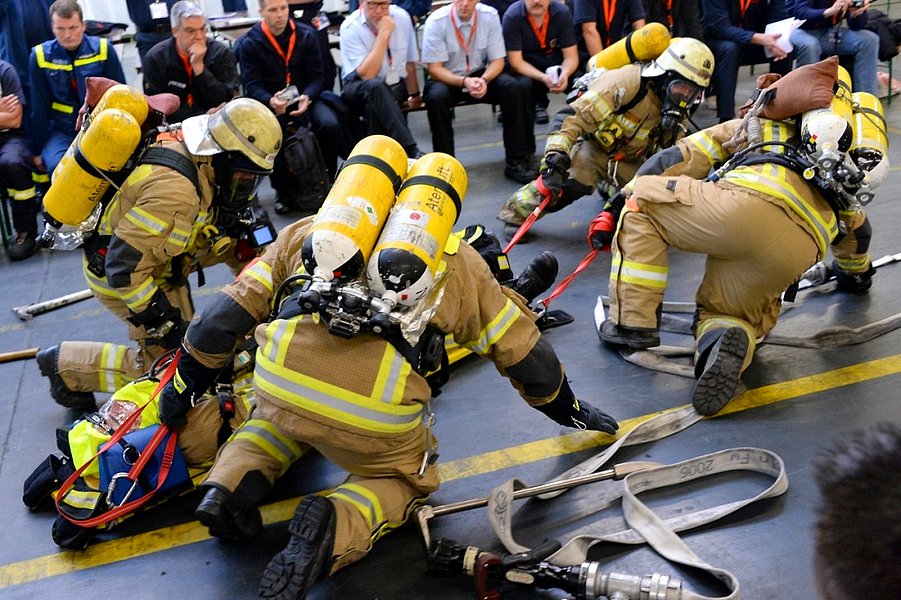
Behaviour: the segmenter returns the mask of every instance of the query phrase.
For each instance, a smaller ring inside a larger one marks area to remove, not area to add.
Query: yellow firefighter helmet
[[[704,88],[708,87],[714,67],[714,55],[705,44],[693,38],[676,38],[672,39],[664,52],[644,69],[642,74],[647,77],[651,77],[664,74],[666,72],[674,73]]]
[[[280,125],[271,110],[258,101],[248,98],[237,98],[229,102],[221,109],[211,115],[203,115],[186,119],[182,125],[184,139],[189,151],[196,155],[211,155],[223,152],[238,152],[264,171],[271,171],[282,142],[282,133]]]

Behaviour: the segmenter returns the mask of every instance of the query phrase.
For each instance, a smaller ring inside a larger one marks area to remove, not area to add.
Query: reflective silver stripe
[[[160,235],[165,232],[169,225],[146,211],[137,207],[134,207],[125,214],[125,218],[129,221],[148,232],[155,235]]]
[[[271,431],[264,427],[254,424],[261,421],[253,419],[244,423],[235,434],[235,439],[240,438],[244,434],[251,434],[271,445],[271,449],[260,445],[257,440],[250,439],[246,440],[257,445],[281,463],[288,466],[297,460],[302,454],[297,447],[292,448]],[[272,451],[276,451],[280,456],[276,456]]]
[[[152,278],[148,278],[140,286],[125,294],[120,294],[121,298],[132,311],[139,312],[137,308],[142,306],[149,301],[149,300],[158,289]]]
[[[241,274],[242,277],[248,277],[261,283],[265,288],[271,292],[274,287],[272,281],[272,269],[270,265],[261,260],[258,260],[249,267],[244,270]]]
[[[462,345],[479,354],[485,354],[488,350],[503,334],[519,316],[519,310],[511,300],[507,299],[504,307],[491,323],[490,323],[482,330],[479,339]]]
[[[350,488],[350,486],[342,485],[329,495],[330,498],[345,500],[354,505],[367,520],[371,529],[381,521],[378,508],[373,503],[370,498]]]

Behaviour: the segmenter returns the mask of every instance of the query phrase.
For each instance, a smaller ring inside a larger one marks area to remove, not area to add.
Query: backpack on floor
[[[295,181],[296,188],[294,196],[298,207],[311,209],[320,207],[326,197],[331,186],[331,182],[323,155],[317,140],[310,128],[303,126],[299,126],[296,132],[285,140],[283,152],[287,167]]]

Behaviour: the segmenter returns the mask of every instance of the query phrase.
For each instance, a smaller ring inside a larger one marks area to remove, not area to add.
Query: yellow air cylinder
[[[850,149],[853,138],[852,124],[853,120],[851,82],[850,76],[846,69],[839,65],[837,90],[829,107],[814,109],[803,113],[801,123],[801,132],[802,140],[810,149],[809,153],[823,168],[830,170],[842,160],[838,153],[845,153]]]
[[[370,256],[395,199],[397,191],[406,173],[408,158],[402,146],[392,138],[374,134],[358,142],[342,167],[337,179],[315,217],[301,250],[301,255],[306,272],[327,281],[334,279],[353,279],[359,276]]]
[[[103,95],[100,100],[91,112],[96,115],[108,108],[117,108],[126,112],[133,116],[139,125],[143,125],[149,113],[149,108],[144,94],[140,91],[130,86],[123,84],[117,84],[110,87]]]
[[[858,167],[867,172],[869,188],[873,189],[882,183],[888,175],[889,166],[887,128],[882,103],[874,94],[862,92],[852,94],[853,106],[853,140],[851,145],[850,154]]]
[[[43,200],[43,213],[49,224],[55,226],[66,225],[75,226],[80,224],[90,215],[111,184],[100,172],[114,173],[122,169],[140,142],[141,136],[140,124],[131,114],[116,108],[108,108],[93,115],[90,125],[80,131],[55,170],[52,184]]]
[[[399,305],[412,305],[430,291],[450,233],[459,215],[468,184],[465,169],[454,157],[443,153],[429,153],[414,163],[399,193],[394,207],[377,242],[372,258],[367,262],[367,278],[370,289],[385,298],[391,295]]]
[[[635,31],[630,32],[626,37],[607,47],[588,60],[588,71],[600,68],[609,69],[616,69],[637,62],[646,62],[656,59],[669,45],[671,38],[669,31],[666,26],[660,23],[652,22]]]

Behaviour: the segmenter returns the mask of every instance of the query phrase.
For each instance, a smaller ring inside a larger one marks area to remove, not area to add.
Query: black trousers
[[[14,229],[20,233],[36,234],[38,205],[35,194],[35,187],[31,177],[31,155],[24,138],[18,135],[9,133],[0,133],[0,186],[10,194],[11,202],[11,212]]]
[[[404,115],[400,108],[400,103],[405,99],[406,91],[403,82],[392,87],[379,78],[362,80],[354,73],[345,78],[342,97],[352,110],[365,117],[368,127],[367,134],[384,134],[398,141],[408,153],[417,147],[417,143],[409,129]]]
[[[478,100],[472,99],[473,103],[487,103],[499,105],[503,115],[503,137],[506,161],[511,162],[519,161],[535,155],[534,118],[534,106],[531,93],[531,82],[529,78],[503,73],[488,84],[487,94]],[[430,81],[425,85],[424,96],[432,137],[433,150],[454,155],[454,136],[452,122],[452,111],[455,105],[468,96],[461,88],[453,87],[437,81]]]

